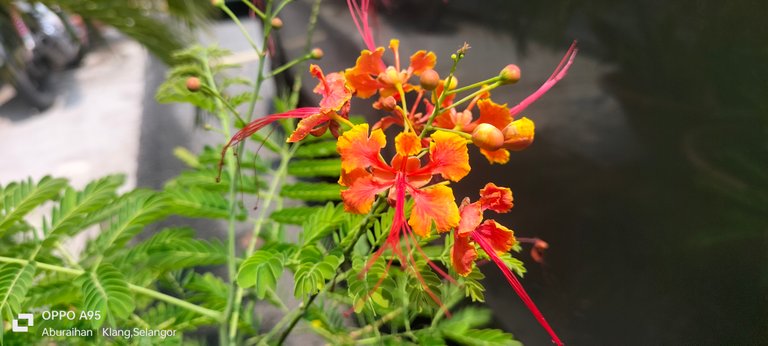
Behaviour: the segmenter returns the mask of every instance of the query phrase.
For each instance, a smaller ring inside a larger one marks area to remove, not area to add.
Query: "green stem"
[[[311,54],[306,54],[303,56],[295,59],[279,67],[272,70],[265,78],[271,78],[298,64],[307,60],[311,59]]]
[[[243,3],[247,6],[248,6],[251,11],[252,11],[263,20],[266,18],[265,14],[259,9],[255,6],[254,6],[252,2],[248,0],[242,0]]]
[[[271,12],[272,6],[272,1],[266,1],[265,9],[264,13],[265,15],[263,23],[263,38],[261,48],[262,46],[263,52],[256,48],[253,49],[260,55],[260,59],[258,61],[256,81],[254,82],[253,96],[249,104],[248,111],[246,117],[247,122],[251,121],[257,100],[264,80],[264,69],[266,58],[266,48],[269,42],[269,37],[271,30],[271,20],[274,16]]]
[[[503,82],[497,81],[476,91],[460,100],[441,110],[444,111],[449,110],[474,99],[477,96],[481,94],[491,90],[501,85]]]
[[[243,35],[252,47],[257,53],[261,53],[258,47],[251,37],[247,30],[243,25],[237,16],[224,4],[219,7],[223,10],[238,27]],[[261,46],[264,47],[266,46]]]
[[[386,314],[376,321],[375,322],[364,327],[349,333],[349,337],[353,339],[357,339],[364,334],[372,331],[378,328],[400,315],[404,310],[403,306],[396,309]]]
[[[143,287],[128,283],[128,288],[132,291],[147,296],[178,306],[205,316],[210,317],[218,321],[222,321],[222,314],[217,311],[198,306],[168,295]],[[84,274],[85,270],[64,267],[40,262],[36,262],[37,268],[45,270],[67,274],[74,276],[79,276]],[[15,263],[25,265],[29,263],[29,260],[0,256],[0,262],[7,263]]]
[[[483,81],[477,82],[473,84],[459,88],[447,91],[448,95],[460,93],[469,90],[479,87],[481,87],[484,85],[497,82],[501,79],[497,76]]]

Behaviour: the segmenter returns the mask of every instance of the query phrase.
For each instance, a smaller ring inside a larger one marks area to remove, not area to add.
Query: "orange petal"
[[[477,102],[477,105],[480,116],[475,122],[476,124],[485,123],[491,124],[499,129],[504,129],[513,119],[506,104],[500,105],[489,99],[482,99]]]
[[[480,149],[481,154],[485,156],[488,161],[492,164],[496,163],[501,164],[505,164],[509,162],[510,154],[508,150],[502,148],[494,151],[489,151],[484,149]]]
[[[488,243],[491,245],[492,249],[498,253],[506,253],[513,247],[516,242],[513,231],[499,224],[493,220],[486,220],[476,229],[472,235],[472,237],[481,237]]]
[[[384,133],[380,130],[375,130],[368,137],[368,124],[360,124],[345,132],[338,138],[337,145],[337,150],[341,157],[342,161],[342,169],[348,173],[355,169],[365,169],[372,166],[384,169],[389,168],[381,159],[379,153],[386,143],[386,139]]]
[[[472,270],[474,262],[477,257],[477,253],[474,247],[470,242],[470,237],[466,236],[456,235],[454,244],[451,250],[451,262],[456,272],[462,276],[467,276]]]
[[[373,52],[367,50],[363,50],[354,67],[346,70],[344,74],[348,84],[355,89],[356,95],[361,98],[367,98],[375,94],[380,86],[380,83],[375,79],[379,74],[384,71],[384,65],[382,59],[384,51],[384,47],[379,47]]]
[[[297,127],[291,135],[287,140],[287,142],[295,142],[299,141],[303,139],[316,127],[326,122],[331,121],[328,115],[324,113],[318,113],[309,116],[301,120],[297,125]]]
[[[353,185],[357,179],[367,176],[371,176],[371,173],[364,169],[359,168],[353,170],[350,172],[346,172],[342,169],[340,175],[338,182],[341,186],[348,187]]]
[[[343,105],[351,99],[351,92],[348,88],[343,74],[339,73],[332,73],[326,76],[324,76],[321,68],[313,64],[310,67],[310,71],[313,76],[319,80],[318,85],[314,88],[314,92],[323,96],[319,106],[325,109],[332,109],[335,111],[339,111]]]
[[[470,170],[467,146],[467,141],[459,135],[443,131],[438,131],[430,135],[433,141],[430,145],[430,163],[427,167],[432,170],[433,174],[440,174],[445,178],[454,181],[458,181],[468,174]]]
[[[479,203],[463,204],[460,210],[460,216],[461,218],[456,231],[460,236],[467,236],[479,226],[483,220],[482,209]]]
[[[408,222],[411,226],[416,234],[425,237],[429,235],[433,220],[436,225],[438,232],[445,232],[458,225],[460,218],[458,209],[455,203],[452,191],[449,187],[442,185],[437,185],[429,189],[412,191],[412,195],[414,199],[414,206]]]
[[[432,51],[428,52],[424,50],[419,50],[410,57],[410,68],[414,74],[418,76],[423,72],[428,69],[433,69],[436,64],[436,56]]]
[[[412,132],[403,132],[398,134],[395,139],[396,151],[400,156],[406,157],[416,155],[421,149],[421,139]]]
[[[392,182],[383,182],[368,174],[367,176],[363,176],[356,179],[349,188],[341,192],[342,199],[344,203],[345,210],[354,213],[361,214],[365,214],[369,212],[377,194],[392,186]],[[353,171],[356,172],[362,171],[360,169]]]
[[[507,213],[513,206],[513,196],[512,192],[509,188],[496,186],[494,183],[488,183],[484,188],[480,190],[480,198],[479,202],[483,209],[489,209],[499,213]]]

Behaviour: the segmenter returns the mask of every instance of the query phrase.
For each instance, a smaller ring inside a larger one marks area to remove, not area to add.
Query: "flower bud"
[[[392,111],[396,108],[397,104],[397,102],[394,97],[390,96],[386,96],[388,97],[382,99],[380,103],[381,109],[388,111]]]
[[[509,64],[500,71],[499,76],[502,83],[507,84],[511,84],[515,83],[519,81],[521,77],[521,73],[520,69],[517,65],[513,64]]]
[[[281,19],[277,17],[273,17],[271,20],[271,24],[272,28],[277,29],[279,29],[283,27],[283,22]]]
[[[312,59],[318,60],[324,57],[324,52],[322,49],[318,48],[313,48],[310,53],[311,60]]]
[[[199,78],[197,77],[188,77],[186,81],[186,88],[191,92],[196,92],[200,90],[201,86],[201,82]]]
[[[474,144],[480,148],[491,151],[499,150],[504,143],[504,137],[501,130],[490,124],[482,123],[477,125],[472,134],[472,140]]]
[[[220,7],[224,5],[224,0],[211,0],[211,4],[216,7]]]
[[[420,79],[420,83],[421,87],[425,89],[430,91],[435,89],[438,85],[440,83],[440,79],[439,75],[436,71],[432,69],[428,69],[421,73]]]
[[[504,128],[503,132],[504,142],[503,147],[509,150],[516,151],[522,150],[529,146],[534,141],[535,127],[533,121],[524,117],[520,119],[512,122]]]

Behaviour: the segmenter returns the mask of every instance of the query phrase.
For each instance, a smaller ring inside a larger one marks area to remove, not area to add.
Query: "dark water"
[[[765,1],[597,1],[390,1],[391,8],[381,11],[380,31],[400,34],[401,43],[436,50],[441,58],[459,45],[436,46],[438,42],[467,40],[476,47],[466,69],[483,71],[497,57],[488,40],[496,40],[516,53],[524,72],[543,80],[572,39],[579,39],[581,51],[568,77],[529,111],[538,126],[536,143],[527,150],[514,154],[508,166],[490,166],[478,155],[472,163],[475,177],[461,184],[457,196],[473,196],[488,180],[510,186],[516,195],[513,213],[497,218],[523,236],[539,236],[550,243],[545,265],[534,264],[526,253],[521,255],[530,269],[523,282],[562,339],[572,345],[653,345],[657,344],[724,345],[768,344],[768,26],[763,22],[768,9]],[[548,344],[547,337],[494,268],[486,267],[488,300],[500,324],[528,345]],[[361,44],[355,31],[328,31],[335,47],[324,64],[349,66]],[[510,103],[534,89],[538,82],[531,82],[520,91],[499,92],[500,98],[511,94]],[[341,6],[327,24],[350,19]],[[536,62],[544,52],[549,58],[546,62]],[[381,37],[377,42],[382,46],[388,37]]]

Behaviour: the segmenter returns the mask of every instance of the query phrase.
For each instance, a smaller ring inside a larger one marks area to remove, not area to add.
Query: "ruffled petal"
[[[465,199],[460,210],[460,221],[456,230],[457,234],[461,236],[467,236],[472,232],[480,225],[483,220],[482,210],[479,203],[468,203],[468,199]]]
[[[360,173],[352,173],[349,175],[358,175],[349,188],[341,192],[342,199],[344,203],[345,210],[354,213],[361,214],[365,214],[369,212],[377,194],[392,186],[392,181],[381,181],[370,175],[359,176]],[[359,169],[352,172],[366,171]]]
[[[491,124],[499,129],[504,129],[513,119],[509,112],[506,104],[501,105],[494,102],[490,99],[482,99],[477,102],[477,105],[480,116],[475,122],[476,124],[485,123]]]
[[[379,74],[384,71],[384,65],[382,61],[382,56],[384,52],[384,48],[379,46],[375,51],[363,50],[354,67],[346,70],[344,74],[348,84],[355,90],[357,96],[361,98],[367,98],[375,94],[380,87],[380,83],[375,79]]]
[[[402,132],[396,136],[395,140],[396,152],[401,156],[406,157],[415,155],[422,149],[421,144],[421,139],[412,132]]]
[[[483,209],[489,209],[499,213],[507,213],[513,206],[513,195],[511,189],[497,186],[493,183],[488,183],[480,191],[480,198],[479,202]]]
[[[324,75],[322,69],[313,63],[310,67],[310,73],[319,80],[318,84],[313,90],[314,92],[323,96],[323,97],[319,104],[322,109],[331,109],[338,112],[351,98],[351,92],[348,88],[343,74],[339,73],[332,73],[326,76]]]
[[[372,166],[379,168],[388,169],[386,165],[381,159],[379,153],[386,143],[386,139],[384,133],[380,130],[375,130],[368,137],[368,124],[360,124],[345,132],[337,141],[337,150],[341,157],[343,171],[350,172],[355,169],[365,169]]]
[[[317,127],[324,123],[328,124],[326,123],[331,120],[327,113],[318,113],[309,116],[303,119],[298,123],[296,128],[289,138],[288,137],[287,142],[295,142],[299,141],[303,139],[308,135]],[[322,132],[325,133],[325,127]]]
[[[498,163],[499,164],[504,164],[508,163],[510,158],[510,154],[508,150],[502,148],[494,151],[491,151],[481,148],[480,151],[483,156],[492,164]]]
[[[455,271],[462,276],[467,276],[472,270],[475,261],[477,257],[477,253],[474,247],[470,242],[470,237],[466,236],[462,236],[457,234],[451,251],[451,262]]]
[[[484,239],[492,248],[492,249],[498,253],[506,253],[513,247],[516,242],[513,231],[499,224],[493,220],[486,220],[471,234],[474,239],[480,238]]]
[[[465,139],[458,135],[444,131],[438,131],[430,135],[433,141],[430,146],[430,163],[426,166],[434,174],[440,174],[445,178],[454,181],[458,181],[467,175],[470,170],[467,143]]]
[[[410,68],[415,75],[419,75],[426,70],[433,69],[436,64],[436,55],[432,51],[428,52],[424,50],[419,50],[410,57]]]
[[[443,185],[437,185],[431,188],[423,190],[413,190],[412,194],[414,201],[414,206],[408,222],[412,228],[414,232],[420,236],[425,237],[429,235],[433,220],[436,225],[438,232],[445,232],[458,225],[460,218],[457,206],[456,206],[452,190],[448,187]]]

